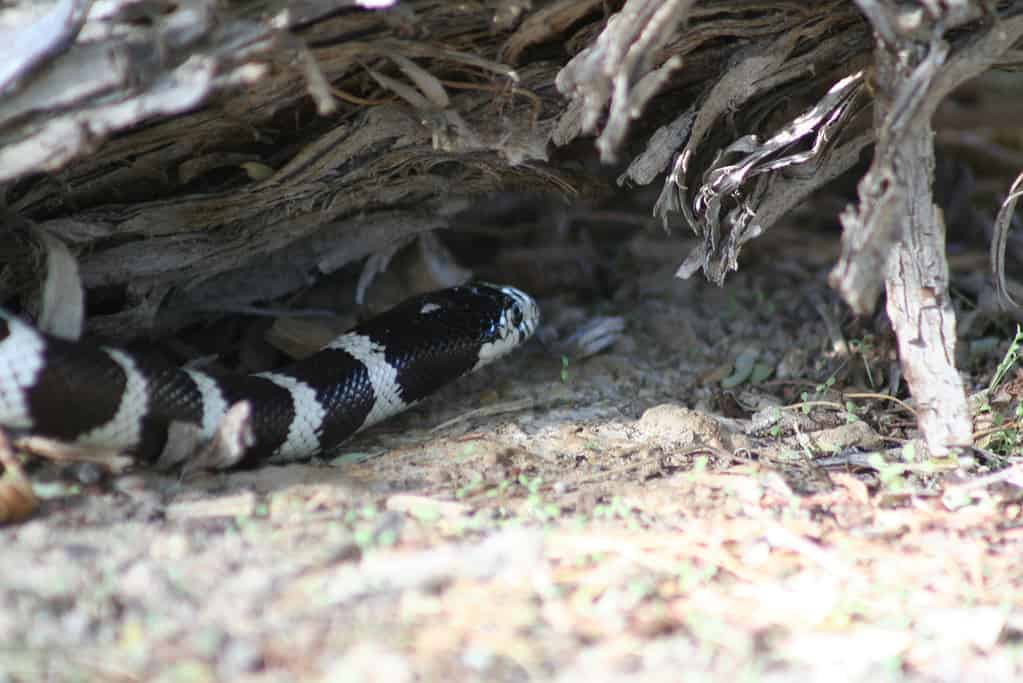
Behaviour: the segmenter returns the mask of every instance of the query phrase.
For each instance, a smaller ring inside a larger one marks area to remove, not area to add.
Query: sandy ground
[[[547,296],[541,303],[554,328],[586,315],[624,315],[627,331],[612,349],[589,359],[566,361],[539,342],[353,441],[331,461],[182,479],[140,471],[87,484],[36,476],[43,504],[31,521],[0,527],[0,681],[560,681],[1009,681],[1023,677],[1020,483],[1009,457],[934,464],[913,462],[912,417],[904,404],[863,395],[886,390],[895,366],[890,335],[878,321],[851,321],[823,283],[837,245],[792,258],[782,245],[749,262],[724,288],[670,278],[683,250],[678,243],[642,236],[627,244],[626,259],[641,275],[625,281],[608,301],[585,305]],[[972,389],[985,384],[1008,344],[1003,328],[986,327],[989,341],[966,360]],[[859,452],[895,447],[895,460],[885,463]]]

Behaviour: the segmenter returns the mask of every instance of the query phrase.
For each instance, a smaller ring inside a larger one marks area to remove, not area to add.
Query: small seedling
[[[1007,422],[1005,417],[1000,414],[992,414],[992,421],[996,427],[1005,425],[1003,429],[992,434],[988,449],[993,453],[1001,455],[1018,455],[1023,449],[1023,432],[1019,427],[1023,422],[1023,401],[1018,401],[1013,411],[1013,418]]]
[[[988,388],[988,392],[993,392],[994,389],[998,387],[1018,360],[1020,347],[1023,345],[1023,329],[1017,324],[1016,334],[1005,355],[999,364]]]
[[[456,490],[455,495],[456,499],[462,499],[479,490],[483,484],[483,478],[480,473],[476,473],[472,479],[468,483]]]

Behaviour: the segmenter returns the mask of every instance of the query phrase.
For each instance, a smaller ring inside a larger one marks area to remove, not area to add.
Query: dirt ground
[[[640,232],[621,248],[622,275],[610,298],[588,303],[547,296],[540,301],[553,332],[593,315],[623,315],[628,326],[613,348],[586,359],[566,359],[538,340],[508,360],[457,383],[415,409],[354,439],[331,461],[180,478],[143,471],[82,483],[38,475],[34,486],[45,502],[30,521],[0,528],[0,682],[27,681],[559,681],[1009,681],[1023,678],[1023,575],[1017,554],[1023,546],[1021,485],[1010,432],[958,463],[916,462],[911,405],[882,395],[897,379],[894,345],[882,319],[853,321],[824,282],[839,244],[778,229],[765,238],[724,288],[670,277],[686,249],[678,239]],[[973,320],[960,344],[971,392],[986,386],[1011,341],[1014,324]],[[1014,374],[989,412],[1012,424]],[[985,268],[980,250],[954,261],[970,273]],[[965,317],[971,297],[956,295]]]

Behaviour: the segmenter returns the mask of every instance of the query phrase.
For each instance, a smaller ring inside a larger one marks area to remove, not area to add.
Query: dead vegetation
[[[914,451],[915,423],[910,405],[882,398],[893,358],[893,344],[839,316],[850,352],[839,352],[812,300],[827,295],[828,262],[795,274],[778,258],[745,267],[721,289],[698,280],[672,281],[676,259],[660,239],[660,260],[637,263],[637,291],[620,296],[630,324],[614,349],[567,366],[537,345],[352,442],[330,462],[181,478],[143,471],[109,478],[31,465],[29,473],[41,502],[34,519],[0,529],[5,556],[0,569],[0,668],[15,680],[145,680],[180,677],[196,680],[677,680],[683,678],[894,680],[1011,680],[1019,676],[1020,580],[1017,566],[1021,504],[1018,448],[996,440],[1020,434],[1008,419],[1021,403],[1017,370],[992,395],[980,453],[958,466],[920,459]],[[988,381],[1006,346],[1000,342],[977,356],[967,382],[972,391]],[[553,318],[573,306],[552,297],[542,302]],[[626,246],[631,253],[652,253],[641,234]],[[800,228],[778,226],[779,234],[799,239]],[[842,311],[835,299],[824,298],[824,312]],[[771,369],[767,379],[756,380],[759,365]]]
[[[239,324],[235,315],[383,304],[394,290],[450,284],[468,272],[514,280],[542,296],[550,337],[522,357],[446,392],[428,406],[355,442],[330,463],[177,480],[146,472],[109,479],[91,464],[45,468],[1,450],[0,520],[37,519],[0,530],[0,678],[127,680],[586,680],[773,679],[1012,680],[1020,677],[1021,596],[1018,570],[1023,402],[1013,331],[1020,243],[1010,232],[1023,159],[1017,120],[1023,3],[706,0],[410,2],[372,11],[362,2],[56,0],[12,3],[0,12],[0,168],[7,229],[0,237],[0,292],[5,303],[120,342],[155,335],[185,358],[226,351],[247,371],[271,360],[264,338],[285,349],[324,332],[295,319]],[[820,228],[840,214],[841,243]],[[557,344],[574,335],[581,351],[576,357]],[[883,292],[887,316],[870,317]],[[845,174],[846,188],[819,189]]]
[[[609,180],[550,160],[550,150],[594,134],[600,160],[608,164],[635,150],[618,184],[649,184],[669,170],[655,212],[669,225],[682,221],[704,238],[678,271],[683,278],[701,269],[718,284],[736,266],[740,249],[817,189],[854,165],[865,146],[876,140],[873,163],[861,182],[858,203],[843,214],[846,240],[832,282],[858,314],[872,311],[882,284],[928,450],[937,457],[969,444],[969,413],[956,370],[941,215],[934,210],[931,118],[952,89],[994,66],[1013,65],[1023,22],[1015,3],[904,6],[885,2],[629,2],[613,14],[605,3],[562,0],[544,5],[416,3],[370,12],[356,3],[150,4],[64,0],[46,4],[17,4],[5,14],[8,51],[0,115],[0,174],[12,229],[5,234],[5,298],[17,297],[31,309],[39,247],[30,235],[51,231],[80,254],[82,279],[107,314],[90,319],[90,329],[114,336],[181,327],[199,311],[226,310],[283,296],[368,255],[386,252],[426,231],[452,226],[472,198],[507,189],[550,191],[567,198],[608,194]]]

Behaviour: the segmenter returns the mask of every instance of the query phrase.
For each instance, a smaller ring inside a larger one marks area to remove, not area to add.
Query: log
[[[618,187],[663,183],[654,211],[668,228],[680,225],[696,232],[700,243],[679,265],[680,278],[700,272],[719,284],[738,266],[740,252],[810,194],[854,166],[869,145],[876,144],[874,161],[860,184],[859,202],[843,214],[843,253],[831,281],[858,314],[873,309],[883,285],[910,387],[922,409],[920,428],[933,455],[970,442],[969,417],[954,361],[954,320],[948,300],[942,219],[932,200],[933,112],[953,88],[992,66],[1019,65],[1023,7],[1013,2],[842,0],[798,4],[784,0],[572,0],[460,3],[315,0],[226,3],[215,0],[14,0],[0,14],[0,173],[5,231],[0,231],[0,303],[36,308],[46,253],[44,234],[58,238],[76,255],[93,310],[87,329],[118,340],[177,329],[201,314],[279,298],[325,275],[427,233],[457,224],[478,199],[511,189],[572,200],[615,193],[616,179],[572,158],[592,148],[596,160],[619,164]]]

